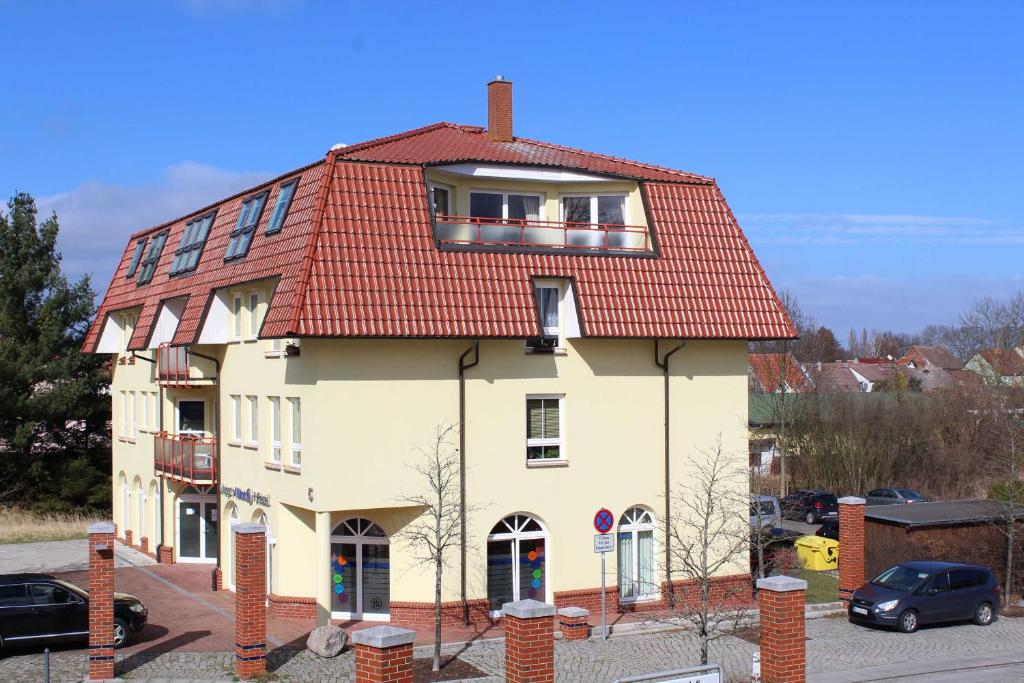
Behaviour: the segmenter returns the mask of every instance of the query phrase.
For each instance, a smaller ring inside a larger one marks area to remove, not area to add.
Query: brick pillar
[[[140,547],[141,551],[148,554],[149,552],[149,541],[148,537],[144,536],[140,538]]]
[[[865,583],[865,558],[864,513],[865,499],[857,497],[844,497],[839,500],[839,556],[838,560],[839,570],[839,598],[846,608],[853,592]]]
[[[355,646],[355,683],[412,683],[413,679],[412,671],[413,645],[416,635],[415,631],[383,625],[356,631],[352,634],[352,641]]]
[[[173,548],[165,545],[159,545],[157,551],[157,559],[160,564],[174,564],[174,553]]]
[[[114,554],[115,526],[109,522],[98,522],[88,526],[89,542],[88,607],[89,629],[89,680],[114,679],[115,664],[113,642],[114,630],[113,590],[114,586]]]
[[[239,679],[249,679],[266,672],[266,555],[265,526],[252,523],[245,523],[232,527],[235,534],[235,554],[233,559],[236,568],[235,613],[236,626],[235,663],[235,673]]]
[[[554,640],[553,636],[555,607],[535,600],[528,599],[503,605],[505,637],[505,654],[506,682],[511,683],[554,683]]]
[[[129,529],[125,531],[125,544],[129,546],[133,545],[133,531]]]
[[[585,609],[577,607],[566,607],[558,610],[559,627],[564,640],[586,640],[589,636],[589,628],[588,623],[589,611]]]
[[[806,679],[805,605],[806,581],[785,576],[776,576],[757,580],[760,600],[760,662],[762,683],[804,683]]]
[[[221,567],[217,566],[213,571],[211,577],[211,586],[213,591],[223,591],[223,573]]]

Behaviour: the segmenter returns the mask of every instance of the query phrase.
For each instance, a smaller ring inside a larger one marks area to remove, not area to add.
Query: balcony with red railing
[[[196,355],[186,346],[172,346],[166,342],[158,346],[156,360],[157,381],[162,386],[168,387],[183,388],[195,386],[208,386],[216,382],[216,377],[207,373],[195,363]]]
[[[196,485],[213,484],[217,477],[216,437],[187,434],[170,434],[166,432],[154,433],[154,468],[156,475]]]
[[[644,226],[521,219],[510,219],[439,215],[435,219],[435,236],[439,243],[447,245],[498,246],[519,248],[562,249],[587,252],[611,252],[640,253],[650,252],[652,247],[648,229]]]

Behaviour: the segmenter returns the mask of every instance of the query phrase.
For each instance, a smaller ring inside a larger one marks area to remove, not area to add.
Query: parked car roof
[[[29,581],[53,581],[57,578],[49,574],[37,573],[17,573],[15,574],[10,574],[0,575],[0,583],[15,583]]]
[[[925,571],[934,573],[934,572],[958,568],[969,568],[990,571],[989,568],[981,565],[940,561],[909,561],[898,564],[913,570]]]

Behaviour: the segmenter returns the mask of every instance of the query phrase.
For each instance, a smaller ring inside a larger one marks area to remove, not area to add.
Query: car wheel
[[[815,516],[813,512],[808,512],[805,517],[805,520],[807,524],[811,525],[815,524],[816,521]]]
[[[121,648],[127,643],[129,631],[128,629],[128,625],[124,620],[117,618],[114,622],[113,636],[114,634],[113,642],[114,648]]]
[[[911,610],[906,610],[900,617],[898,623],[899,630],[904,633],[914,633],[918,628],[919,624],[917,611]]]
[[[978,625],[986,626],[992,623],[994,615],[994,611],[992,605],[986,602],[985,602],[978,605],[973,616],[973,622]]]

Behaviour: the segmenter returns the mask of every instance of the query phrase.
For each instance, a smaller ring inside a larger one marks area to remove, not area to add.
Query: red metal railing
[[[163,343],[158,346],[157,359],[157,375],[159,383],[164,386],[185,387],[189,386],[190,376],[188,358],[188,351],[186,347],[173,347],[168,343]]]
[[[475,217],[437,215],[435,233],[439,242],[447,244],[478,244],[529,247],[587,249],[601,251],[650,251],[650,244],[648,230],[642,226],[520,219],[502,219]]]
[[[164,431],[154,434],[154,467],[156,474],[193,483],[213,483],[216,479],[217,468],[216,455],[216,438],[187,434],[170,434]]]

